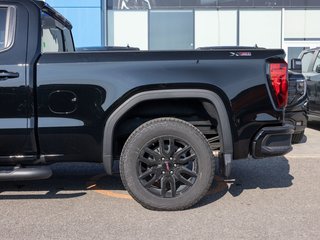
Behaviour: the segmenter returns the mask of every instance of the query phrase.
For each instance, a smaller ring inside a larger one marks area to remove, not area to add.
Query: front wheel
[[[198,202],[207,192],[212,183],[214,172],[214,158],[208,142],[202,133],[192,125],[184,121],[173,118],[159,118],[148,122],[142,125],[133,132],[126,142],[121,154],[120,163],[120,170],[121,178],[125,187],[133,198],[146,208],[156,210],[182,210],[190,207]]]

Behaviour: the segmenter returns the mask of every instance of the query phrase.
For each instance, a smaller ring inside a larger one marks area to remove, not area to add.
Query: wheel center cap
[[[169,171],[170,171],[170,165],[168,161],[166,161],[165,164],[166,170]]]

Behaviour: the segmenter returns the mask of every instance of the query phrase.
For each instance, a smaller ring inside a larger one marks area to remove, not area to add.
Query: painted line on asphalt
[[[128,194],[116,193],[112,191],[108,190],[104,190],[96,189],[94,190],[97,194],[98,193],[102,195],[114,198],[121,199],[133,200],[133,198]]]
[[[106,176],[106,174],[99,174],[90,179],[88,183],[87,181],[86,188],[88,190],[92,190],[97,193],[102,195],[114,198],[132,200],[133,198],[128,194],[117,193],[115,192],[110,190],[106,190],[102,189],[97,186],[97,181]]]
[[[113,191],[109,190],[102,189],[97,185],[97,181],[106,176],[106,174],[101,174],[93,177],[87,182],[86,187],[87,190],[91,190],[97,193],[108,197],[120,199],[133,200],[133,198],[127,193],[117,193]],[[215,175],[214,180],[217,183],[214,188],[210,188],[207,194],[205,195],[211,195],[224,191],[228,189],[228,183],[222,177],[216,176]]]

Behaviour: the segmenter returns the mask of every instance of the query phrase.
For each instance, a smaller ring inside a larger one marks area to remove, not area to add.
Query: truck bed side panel
[[[270,51],[252,52],[252,57],[231,57],[228,51],[215,52],[169,52],[83,53],[45,54],[40,58],[37,68],[39,138],[41,145],[42,154],[56,154],[60,152],[71,158],[86,161],[100,161],[104,128],[107,118],[118,105],[137,92],[155,89],[190,88],[208,89],[216,92],[221,98],[230,114],[229,118],[234,140],[234,158],[242,158],[247,156],[251,139],[254,135],[266,122],[278,124],[282,113],[274,110],[269,94],[266,73],[265,59],[274,55],[282,55],[281,51]],[[58,107],[55,99],[61,99]]]

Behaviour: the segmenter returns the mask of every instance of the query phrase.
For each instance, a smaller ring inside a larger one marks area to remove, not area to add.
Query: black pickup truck
[[[162,210],[178,210],[188,208],[200,200],[211,186],[215,170],[215,160],[220,160],[219,169],[228,177],[232,161],[249,157],[258,158],[283,155],[290,151],[293,126],[285,123],[284,112],[288,95],[288,71],[283,50],[248,49],[240,48],[186,51],[144,51],[119,49],[119,51],[75,51],[71,33],[72,25],[61,15],[43,2],[27,0],[0,1],[0,151],[0,181],[45,179],[51,176],[50,164],[60,162],[100,162],[104,164],[107,174],[113,174],[118,159],[121,178],[125,187],[137,201],[147,208]]]

